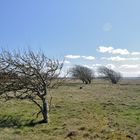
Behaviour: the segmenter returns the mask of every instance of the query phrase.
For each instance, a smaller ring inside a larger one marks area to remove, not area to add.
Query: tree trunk
[[[42,112],[43,118],[42,122],[44,123],[48,123],[48,109],[47,102],[45,98],[45,97],[42,98],[43,106]]]
[[[91,80],[89,78],[88,80],[89,84],[91,84]]]

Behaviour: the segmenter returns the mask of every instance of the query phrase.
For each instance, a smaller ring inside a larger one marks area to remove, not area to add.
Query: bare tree
[[[53,60],[48,58],[42,53],[35,53],[29,50],[29,51],[23,53],[17,52],[11,52],[3,50],[0,55],[0,98],[5,99],[6,101],[14,98],[24,100],[22,99],[27,99],[31,101],[37,105],[39,109],[39,112],[37,113],[37,117],[41,112],[43,117],[42,123],[48,123],[48,105],[46,97],[48,93],[48,88],[53,88],[57,86],[59,86],[59,82],[60,78],[58,78],[62,69],[63,65],[61,62],[60,64],[58,60]]]
[[[82,82],[86,84],[90,84],[92,79],[94,76],[94,74],[92,70],[91,69],[84,66],[79,65],[75,65],[74,67],[70,69],[70,71],[72,75],[72,77],[77,78],[81,80],[82,80]]]
[[[122,77],[120,73],[108,68],[104,66],[100,66],[102,67],[99,67],[98,71],[100,75],[100,77],[103,77],[101,78],[109,80],[113,83],[111,84],[117,84],[120,80]]]

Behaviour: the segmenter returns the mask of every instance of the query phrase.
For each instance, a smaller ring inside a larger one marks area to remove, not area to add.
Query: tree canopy
[[[121,75],[120,73],[113,70],[104,66],[100,66],[102,67],[99,67],[98,72],[100,74],[100,78],[101,77],[104,79],[110,80],[113,84],[117,84],[120,80],[122,76]]]
[[[86,84],[90,84],[92,79],[94,76],[94,74],[92,70],[91,69],[84,66],[78,65],[76,65],[70,69],[70,71],[72,75],[72,77],[77,78],[81,80],[82,80],[82,82]]]
[[[14,98],[24,100],[22,99],[27,99],[33,102],[38,106],[39,110],[37,114],[38,117],[38,114],[42,113],[43,118],[42,122],[48,123],[48,113],[47,102],[46,97],[48,93],[48,88],[54,88],[54,87],[59,85],[59,82],[60,78],[58,78],[62,69],[63,65],[63,63],[59,63],[59,61],[57,60],[53,60],[46,57],[44,53],[34,53],[34,52],[29,50],[29,51],[23,53],[17,52],[11,52],[3,50],[0,54],[0,98],[5,99],[6,101]]]

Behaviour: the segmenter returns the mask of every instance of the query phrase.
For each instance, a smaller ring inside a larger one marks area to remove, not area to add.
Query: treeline
[[[96,78],[95,77],[94,71],[91,69],[87,67],[79,65],[76,65],[69,70],[72,77],[75,78],[80,79],[83,83],[88,84],[90,84],[92,79]],[[111,69],[104,66],[100,66],[97,71],[99,76],[97,77],[103,79],[108,80],[113,84],[117,84],[121,79],[122,77],[120,72],[117,72]]]

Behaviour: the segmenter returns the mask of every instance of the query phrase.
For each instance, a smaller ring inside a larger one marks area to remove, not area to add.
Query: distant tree
[[[37,105],[39,109],[39,112],[37,113],[37,117],[41,112],[43,117],[42,123],[48,123],[48,103],[46,97],[48,93],[48,88],[53,88],[60,85],[59,84],[61,79],[59,77],[63,65],[61,62],[60,64],[58,60],[53,60],[48,58],[42,53],[35,53],[31,51],[28,51],[23,53],[11,52],[3,50],[0,54],[0,98],[5,99],[6,101],[14,98],[24,100],[22,99],[27,99],[31,101]]]
[[[72,74],[72,77],[77,78],[81,80],[82,80],[82,82],[86,84],[90,84],[92,79],[94,76],[94,74],[92,70],[91,69],[84,66],[78,65],[76,65],[70,69],[70,73]]]
[[[113,70],[104,66],[102,66],[98,68],[98,72],[101,78],[102,77],[104,79],[110,80],[112,83],[113,84],[117,84],[120,80],[122,77],[120,73]]]

